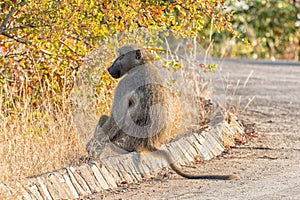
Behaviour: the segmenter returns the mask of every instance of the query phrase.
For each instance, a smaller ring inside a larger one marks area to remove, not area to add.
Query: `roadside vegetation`
[[[196,37],[198,42],[210,51],[215,56],[247,57],[251,58],[299,60],[299,29],[297,15],[299,15],[299,1],[234,1],[228,2],[221,0],[212,1],[200,0],[175,1],[169,0],[164,1],[142,0],[107,1],[79,0],[56,1],[40,0],[2,0],[0,4],[0,119],[0,156],[1,160],[0,169],[0,183],[7,181],[35,175],[60,168],[69,165],[75,165],[83,162],[86,155],[84,139],[78,134],[78,128],[74,122],[72,92],[78,80],[78,73],[91,64],[96,72],[87,71],[93,75],[93,88],[95,92],[90,98],[95,104],[93,109],[97,111],[92,117],[96,122],[101,114],[108,113],[111,104],[112,90],[116,83],[104,70],[115,57],[117,48],[127,41],[124,37],[141,29],[146,29],[154,35],[159,30],[170,30],[182,37]],[[93,57],[99,51],[101,56]]]

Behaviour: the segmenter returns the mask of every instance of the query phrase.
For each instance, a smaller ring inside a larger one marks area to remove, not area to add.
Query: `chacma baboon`
[[[102,147],[98,148],[99,145],[103,145],[103,143],[109,141],[128,151],[135,151],[139,152],[146,151],[155,151],[165,158],[169,162],[172,169],[178,174],[184,177],[192,179],[218,179],[227,180],[236,178],[235,176],[219,175],[206,175],[200,176],[190,175],[183,172],[172,162],[170,156],[166,151],[160,150],[161,146],[169,141],[173,138],[178,135],[178,130],[181,124],[182,114],[180,102],[177,96],[169,89],[163,85],[163,78],[160,73],[158,67],[153,64],[153,57],[147,50],[135,45],[128,45],[119,49],[120,56],[114,62],[108,70],[110,74],[113,78],[123,78],[118,84],[114,96],[114,100],[110,117],[106,116],[101,117],[97,126],[94,137],[87,145],[87,149],[91,155],[98,155],[93,150],[100,151]]]

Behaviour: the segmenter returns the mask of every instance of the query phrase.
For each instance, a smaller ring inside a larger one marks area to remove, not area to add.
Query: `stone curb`
[[[85,163],[79,166],[68,167],[52,172],[18,181],[11,184],[0,184],[0,193],[11,199],[39,200],[64,199],[71,199],[82,198],[89,195],[103,191],[116,188],[125,182],[127,184],[140,182],[147,178],[153,177],[164,168],[168,166],[167,161],[150,153],[144,154],[133,153],[124,154],[99,160],[93,162]],[[213,127],[210,127],[199,133],[188,134],[174,142],[164,145],[162,149],[170,153],[171,157],[181,165],[189,165],[196,160],[209,160],[219,155],[228,147],[234,145],[235,136],[239,134],[243,134],[243,128],[236,122],[229,124],[226,122],[222,122]]]

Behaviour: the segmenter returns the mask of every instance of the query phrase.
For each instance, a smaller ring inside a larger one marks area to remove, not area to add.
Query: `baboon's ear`
[[[140,50],[137,50],[136,53],[136,59],[139,60],[142,58],[142,55]]]

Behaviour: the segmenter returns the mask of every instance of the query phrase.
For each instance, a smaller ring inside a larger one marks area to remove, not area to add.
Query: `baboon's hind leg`
[[[104,115],[102,115],[99,120],[97,126],[100,126],[101,127],[108,121],[109,117],[110,116]]]

